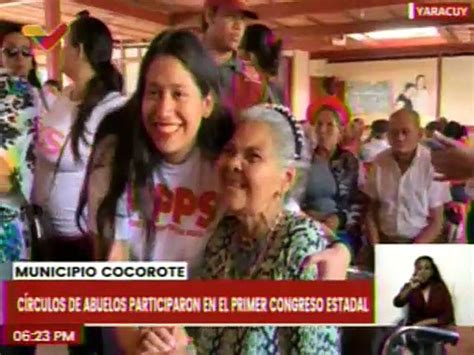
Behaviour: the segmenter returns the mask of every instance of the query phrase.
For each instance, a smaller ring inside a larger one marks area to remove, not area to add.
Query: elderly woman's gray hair
[[[294,117],[290,117],[289,111],[287,108],[288,115],[280,110],[280,108],[286,109],[282,106],[264,104],[260,104],[252,107],[242,112],[240,116],[240,120],[265,123],[270,127],[274,141],[276,149],[276,154],[281,162],[283,167],[296,167],[297,173],[295,184],[290,192],[290,196],[297,199],[305,185],[303,180],[305,180],[307,170],[310,165],[310,145],[304,132],[301,122],[296,121]]]

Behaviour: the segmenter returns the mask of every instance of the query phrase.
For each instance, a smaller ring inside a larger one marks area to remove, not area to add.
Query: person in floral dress
[[[318,271],[315,265],[305,266],[305,260],[312,254],[325,249],[328,244],[323,227],[308,216],[285,210],[283,206],[298,178],[299,172],[304,166],[301,159],[304,141],[302,129],[286,107],[273,105],[258,105],[244,112],[233,138],[224,150],[218,162],[219,175],[223,191],[222,195],[229,214],[222,219],[206,247],[202,279],[213,279],[305,280],[310,281],[318,278]],[[227,327],[198,329],[194,337],[194,343],[198,354],[339,354],[339,337],[337,328],[329,326],[295,327],[278,327],[269,325],[262,327]]]
[[[5,70],[0,70],[0,262],[6,262],[17,261],[26,257],[26,251],[21,213],[22,209],[29,199],[31,190],[33,157],[32,144],[37,117],[33,94],[29,85],[24,79],[11,75]]]

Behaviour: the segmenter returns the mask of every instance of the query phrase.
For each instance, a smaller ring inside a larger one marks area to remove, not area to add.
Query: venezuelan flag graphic
[[[38,25],[27,25],[22,28],[22,31],[25,36],[31,38],[33,42],[43,50],[51,50],[59,44],[61,40],[67,33],[69,28],[68,25],[63,23],[58,26],[58,27],[49,33],[46,32],[42,26]]]

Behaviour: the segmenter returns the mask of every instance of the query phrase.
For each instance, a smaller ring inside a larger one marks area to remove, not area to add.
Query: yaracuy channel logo
[[[56,47],[60,42],[62,38],[66,35],[69,29],[68,25],[63,23],[58,26],[52,31],[48,33],[42,26],[38,25],[27,25],[23,26],[22,31],[23,35],[32,39],[32,40],[37,46],[43,50],[47,51],[52,49]]]
[[[413,20],[418,19],[440,19],[445,20],[468,19],[472,18],[473,11],[471,3],[467,2],[462,3],[458,2],[434,3],[423,3],[408,3],[408,18]]]

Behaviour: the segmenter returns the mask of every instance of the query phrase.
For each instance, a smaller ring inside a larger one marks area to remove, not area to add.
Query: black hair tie
[[[90,17],[90,12],[87,10],[83,10],[79,12],[76,15],[77,18],[85,18]]]

